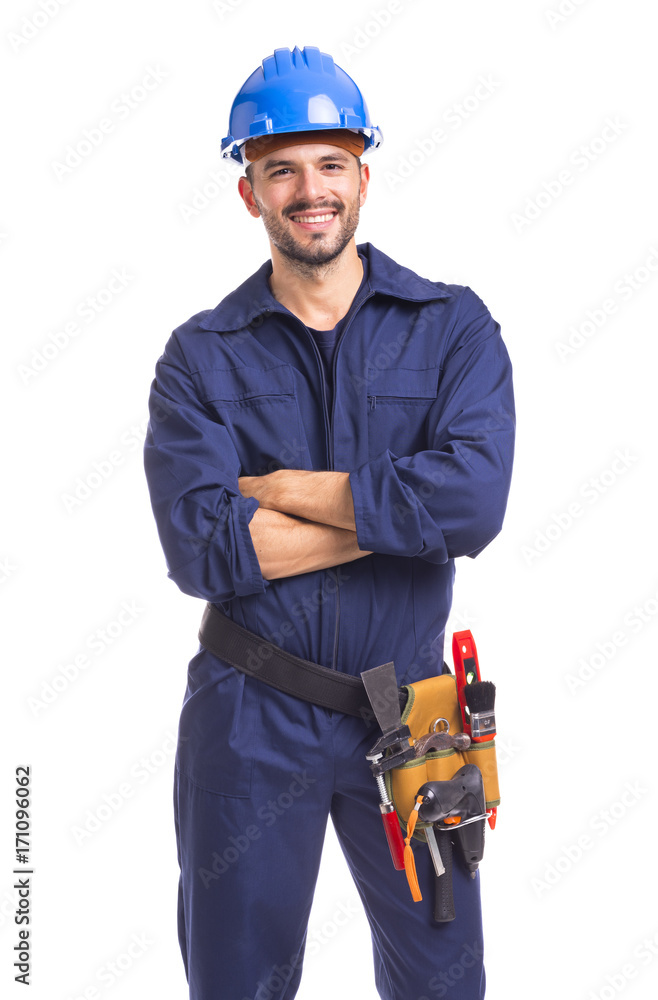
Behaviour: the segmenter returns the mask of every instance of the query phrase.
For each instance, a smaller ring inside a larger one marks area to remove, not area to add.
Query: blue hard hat
[[[334,63],[333,58],[316,47],[306,46],[303,50],[280,48],[262,61],[262,66],[255,70],[242,86],[232,105],[229,121],[229,133],[221,142],[222,156],[245,163],[242,150],[246,140],[269,135],[332,129],[348,129],[361,133],[365,140],[365,150],[378,147],[383,141],[381,130],[372,124],[366,104],[359,89],[349,75]]]

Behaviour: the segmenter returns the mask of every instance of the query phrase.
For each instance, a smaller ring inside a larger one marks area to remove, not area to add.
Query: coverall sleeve
[[[463,289],[449,343],[441,368],[438,395],[427,417],[427,449],[401,458],[387,450],[352,472],[349,477],[354,503],[357,536],[360,548],[393,555],[418,556],[436,564],[464,555],[474,557],[501,531],[512,471],[515,423],[511,364],[497,325],[480,299],[468,288]]]
[[[259,504],[255,499],[242,497],[238,485],[240,465],[236,450],[226,427],[208,412],[199,398],[179,341],[174,332],[157,364],[149,399],[149,424],[145,442],[144,463],[153,511],[169,574],[184,593],[217,603],[229,601],[236,596],[262,593],[269,584],[263,578],[251,538],[249,524]]]

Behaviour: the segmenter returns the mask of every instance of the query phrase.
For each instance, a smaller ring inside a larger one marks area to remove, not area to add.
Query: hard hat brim
[[[292,146],[321,143],[340,147],[359,157],[363,154],[366,143],[363,134],[348,130],[334,129],[284,133],[251,139],[244,144],[242,155],[245,162],[253,163],[265,156],[278,150]]]

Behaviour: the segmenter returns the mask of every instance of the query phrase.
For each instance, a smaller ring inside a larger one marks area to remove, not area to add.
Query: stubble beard
[[[259,210],[267,235],[272,243],[286,259],[295,271],[305,276],[318,276],[319,272],[328,273],[335,267],[338,259],[352,239],[358,225],[360,209],[358,196],[350,203],[346,205],[336,201],[320,205],[311,206],[306,203],[297,203],[285,209],[281,218],[275,210],[266,210],[259,202],[254,192],[253,197]],[[312,212],[316,213],[323,209],[329,209],[337,212],[335,223],[338,227],[337,233],[330,235],[326,232],[306,232],[311,241],[303,244],[290,230],[285,220],[294,215]]]

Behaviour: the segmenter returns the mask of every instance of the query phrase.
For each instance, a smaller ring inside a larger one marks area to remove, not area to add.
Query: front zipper
[[[331,449],[331,461],[333,470],[333,426],[337,393],[337,365],[338,353],[345,336],[355,317],[365,302],[375,294],[371,290],[357,306],[341,334],[337,343],[333,359],[333,386],[332,413],[329,425],[329,437]],[[340,617],[340,589],[337,585],[336,590],[336,612],[334,642],[334,646],[332,663],[334,669],[337,669],[339,635]],[[324,381],[324,374],[322,371],[323,383]]]
[[[338,352],[346,334],[359,310],[366,301],[373,296],[375,292],[371,291],[361,300],[342,332],[336,345],[333,360],[333,389],[332,412],[329,416],[327,402],[327,387],[323,364],[319,349],[314,339],[304,324],[302,324],[307,336],[311,341],[319,371],[322,393],[323,412],[325,421],[325,434],[328,465],[330,471],[334,471],[333,428],[337,391],[337,364]],[[339,587],[336,587],[334,647],[332,657],[332,669],[337,669],[340,618],[340,600]]]

